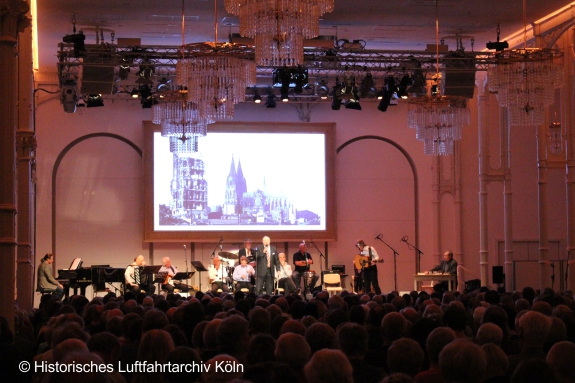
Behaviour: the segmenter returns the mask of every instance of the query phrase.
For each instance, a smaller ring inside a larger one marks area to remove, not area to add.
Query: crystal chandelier
[[[412,99],[408,103],[408,127],[416,130],[416,139],[424,142],[424,154],[433,156],[453,154],[454,141],[461,139],[461,127],[470,123],[470,114],[467,105],[467,100],[463,98],[447,96],[438,97],[432,96],[430,97],[426,96]]]
[[[256,84],[256,68],[254,62],[246,59],[251,50],[243,44],[209,42],[205,43],[188,44],[186,48],[189,58],[181,63],[177,76],[179,80],[187,84],[188,91],[187,100],[197,105],[200,117],[212,122],[218,120],[228,120],[233,118],[234,107],[236,103],[245,101],[245,88]]]
[[[334,0],[225,0],[225,10],[239,17],[240,27],[240,35],[254,39],[256,49],[255,54],[257,66],[293,66],[303,64],[303,40],[316,37],[319,33],[319,19],[323,14],[334,11]]]
[[[180,90],[169,94],[163,94],[156,105],[152,105],[152,122],[161,125],[161,136],[170,138],[170,151],[173,153],[186,154],[198,152],[198,138],[207,135],[207,125],[213,121],[200,117],[200,112],[196,104],[187,101],[187,90]]]
[[[467,99],[462,97],[448,96],[442,96],[437,88],[437,93],[430,96],[417,93],[411,93],[408,103],[408,127],[416,130],[416,139],[424,142],[424,153],[431,156],[446,155],[452,155],[454,151],[454,141],[461,139],[462,126],[470,124],[470,113],[467,107]],[[436,80],[439,80],[439,30],[437,0],[436,2]],[[420,72],[420,88],[425,84],[425,76]]]
[[[556,58],[560,56],[558,52],[550,49],[534,48],[523,48],[500,52],[497,65],[488,69],[488,79],[490,91],[498,93],[498,99],[500,106],[509,108],[509,121],[511,125],[539,125],[544,123],[545,117],[545,108],[555,102],[555,88],[562,86],[562,69],[560,64],[556,63]]]

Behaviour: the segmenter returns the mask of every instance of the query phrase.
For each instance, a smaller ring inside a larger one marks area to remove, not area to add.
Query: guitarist
[[[359,240],[356,242],[356,246],[359,250],[361,256],[367,257],[367,262],[363,268],[362,275],[364,291],[366,293],[370,293],[372,284],[375,292],[377,295],[381,294],[381,290],[379,286],[378,279],[378,274],[377,269],[376,262],[379,258],[375,248],[371,246],[367,246],[363,240]]]
[[[178,273],[177,268],[171,265],[171,261],[169,257],[164,257],[162,260],[163,264],[162,268],[159,270],[158,274],[165,274],[165,279],[161,286],[161,290],[165,290],[169,293],[173,293],[175,288],[176,288],[183,292],[188,292],[190,287],[186,284],[181,283],[181,281],[175,281],[171,279]]]

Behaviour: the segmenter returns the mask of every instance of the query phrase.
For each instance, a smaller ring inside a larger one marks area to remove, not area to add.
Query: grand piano
[[[121,291],[124,291],[124,278],[125,268],[114,268],[107,265],[93,265],[89,267],[82,267],[82,260],[79,258],[75,258],[68,269],[59,269],[57,279],[64,287],[64,291],[66,298],[69,294],[69,290],[74,288],[74,295],[78,293],[78,289],[80,289],[80,294],[85,296],[87,286],[94,285],[94,290],[104,290],[106,283],[122,283]]]

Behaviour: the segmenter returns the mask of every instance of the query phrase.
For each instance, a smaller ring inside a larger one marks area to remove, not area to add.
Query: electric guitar
[[[354,267],[359,271],[372,265],[372,263],[383,263],[384,261],[383,259],[371,260],[371,263],[369,259],[371,257],[367,256],[363,256],[359,254],[356,254],[354,260]]]

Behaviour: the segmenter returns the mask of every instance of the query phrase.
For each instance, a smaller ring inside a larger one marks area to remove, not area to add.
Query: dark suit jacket
[[[267,258],[263,251],[263,245],[258,247],[258,251],[254,254],[256,254],[257,263],[256,272],[258,277],[262,277],[265,276],[267,267]],[[275,246],[270,245],[269,249],[270,259],[270,265],[272,269],[272,276],[276,277],[275,276],[275,268],[279,263],[277,250]]]
[[[441,261],[440,265],[437,266],[431,269],[431,271],[439,271],[446,272],[450,274],[457,274],[457,268],[458,264],[453,258],[451,261],[447,262],[443,260]]]
[[[246,254],[246,250],[247,249],[243,248],[239,250],[238,257],[238,261],[239,263],[239,259],[243,256],[247,256]],[[251,256],[255,258],[255,249],[251,248]],[[250,262],[254,260],[250,260],[249,256],[248,258],[248,262]]]

